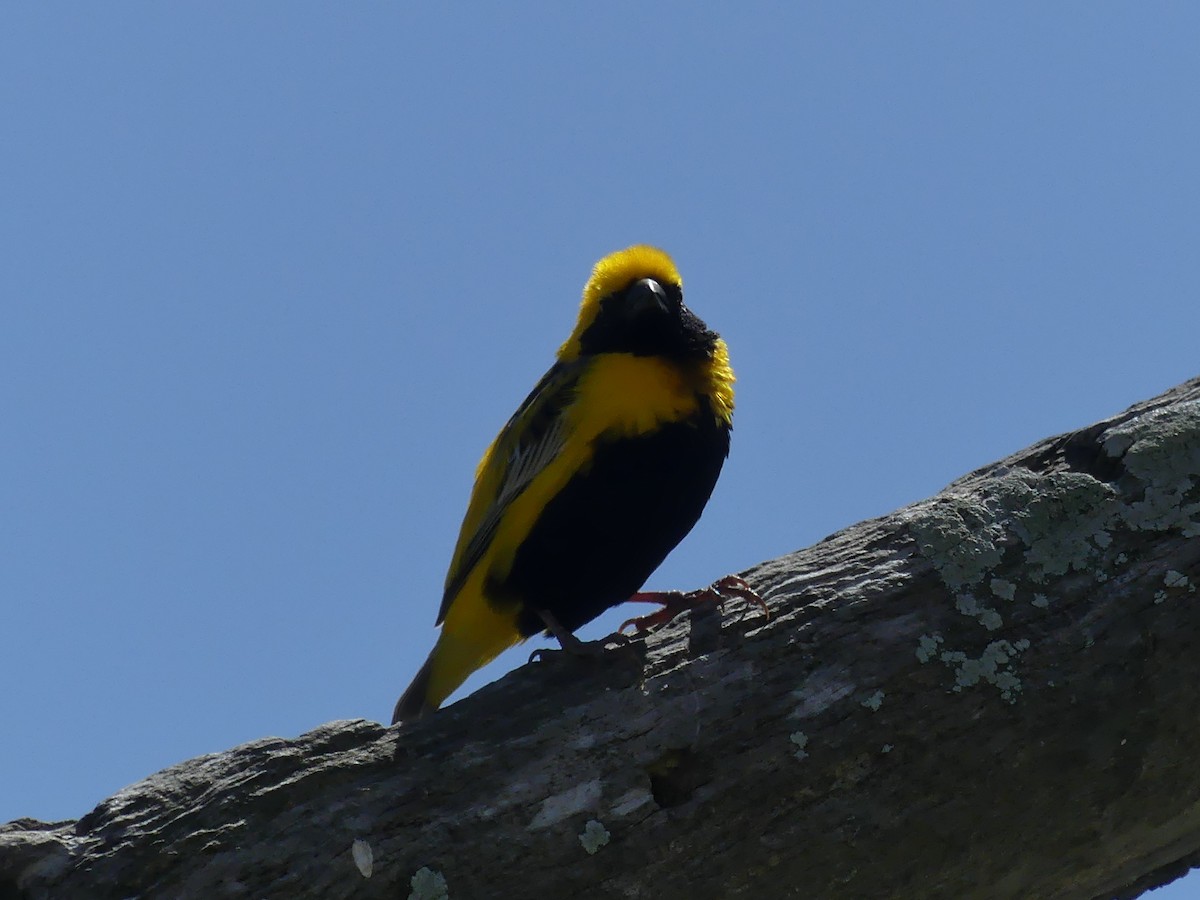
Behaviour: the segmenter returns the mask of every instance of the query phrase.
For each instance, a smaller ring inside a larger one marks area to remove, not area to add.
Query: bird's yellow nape
[[[597,262],[584,289],[577,323],[571,335],[558,351],[558,360],[567,361],[579,357],[581,337],[595,319],[602,299],[643,278],[652,278],[666,284],[682,285],[682,279],[670,256],[660,249],[647,245],[636,245],[608,255]]]

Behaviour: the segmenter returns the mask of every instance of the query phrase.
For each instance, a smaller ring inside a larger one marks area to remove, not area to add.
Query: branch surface
[[[771,615],[737,604],[694,614],[594,664],[551,654],[414,726],[388,729],[367,721],[334,722],[295,739],[266,739],[182,763],[119,792],[78,821],[0,825],[0,898],[150,898],[672,898],[782,897],[1070,898],[1133,897],[1200,864],[1200,730],[1195,687],[1200,680],[1200,378],[1095,425],[1045,441],[958,480],[937,496],[743,573],[769,603]]]

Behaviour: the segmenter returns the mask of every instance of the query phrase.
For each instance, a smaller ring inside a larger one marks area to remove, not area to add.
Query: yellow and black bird
[[[436,709],[469,675],[508,648],[540,632],[554,633],[565,647],[579,642],[570,633],[633,595],[697,521],[713,489],[729,449],[733,407],[733,375],[724,341],[683,304],[681,277],[668,254],[651,246],[633,246],[600,259],[585,287],[577,324],[552,365],[484,454],[448,572],[438,619],[442,629],[433,651],[395,707],[393,722],[409,721]]]

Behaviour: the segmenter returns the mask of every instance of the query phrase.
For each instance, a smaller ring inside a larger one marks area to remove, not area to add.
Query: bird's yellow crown
[[[581,337],[595,320],[602,299],[624,288],[634,281],[644,278],[652,278],[662,283],[682,286],[682,279],[670,256],[662,250],[648,245],[636,245],[608,255],[597,262],[585,286],[577,322],[572,334],[559,350],[558,359],[565,361],[579,357]]]

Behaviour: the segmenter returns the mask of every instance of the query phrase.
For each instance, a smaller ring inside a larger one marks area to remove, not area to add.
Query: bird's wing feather
[[[454,597],[458,594],[470,573],[487,551],[507,508],[562,450],[567,438],[566,410],[574,398],[574,391],[583,369],[581,362],[556,363],[542,378],[503,428],[484,456],[477,471],[475,484],[446,580],[444,594],[437,622],[442,622]]]

